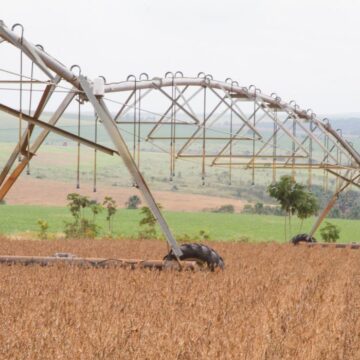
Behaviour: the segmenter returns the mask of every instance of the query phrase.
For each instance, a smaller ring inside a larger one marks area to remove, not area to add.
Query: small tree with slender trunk
[[[318,208],[317,201],[313,194],[311,192],[307,191],[305,186],[297,183],[291,176],[286,175],[281,177],[279,181],[269,186],[268,191],[269,195],[274,198],[280,203],[281,209],[285,211],[285,222],[284,226],[285,240],[287,239],[287,229],[286,219],[288,219],[289,228],[289,232],[291,236],[291,216],[297,213],[300,219],[302,220],[316,213]]]
[[[112,220],[117,210],[117,205],[115,201],[112,197],[108,196],[107,195],[104,199],[103,204],[107,211],[107,215],[106,219],[108,222],[108,226],[110,234],[112,233]]]
[[[94,238],[98,233],[99,229],[95,222],[96,215],[100,210],[95,212],[93,211],[93,218],[91,222],[86,216],[86,210],[91,206],[92,202],[85,196],[75,193],[71,193],[67,195],[67,200],[69,201],[68,206],[74,220],[73,222],[65,222],[65,234],[67,238]]]
[[[151,238],[156,238],[157,233],[156,232],[156,225],[157,221],[149,207],[145,206],[141,208],[141,213],[143,216],[139,222],[139,224],[142,230],[139,233],[139,237],[144,239]],[[161,211],[162,207],[160,204],[159,204],[157,204],[158,207]]]
[[[319,208],[318,202],[317,199],[313,193],[308,192],[304,192],[303,198],[299,200],[299,202],[297,205],[297,215],[298,217],[301,221],[299,231],[300,232],[302,228],[304,219],[305,219],[316,214]]]

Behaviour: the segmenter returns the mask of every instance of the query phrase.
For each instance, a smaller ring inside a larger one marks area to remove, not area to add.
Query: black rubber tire
[[[224,269],[224,261],[220,255],[213,249],[203,244],[192,243],[190,244],[183,244],[179,247],[183,253],[179,260],[197,260],[201,263],[205,264],[206,263],[209,269],[213,271],[217,268]],[[176,259],[171,249],[171,251],[163,259],[169,261]]]
[[[291,244],[292,242],[295,246],[296,245],[300,242],[315,243],[316,241],[317,240],[313,237],[308,236],[310,235],[303,233],[305,234],[299,234],[295,236],[291,239]]]

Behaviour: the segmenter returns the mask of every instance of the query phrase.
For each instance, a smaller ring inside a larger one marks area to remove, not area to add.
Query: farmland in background
[[[222,205],[233,204],[236,212],[241,211],[244,202],[274,203],[266,193],[266,187],[271,180],[271,169],[256,171],[255,185],[251,185],[251,171],[240,168],[233,169],[231,186],[228,168],[207,168],[205,186],[201,184],[200,161],[190,161],[180,160],[176,162],[176,175],[173,181],[169,181],[169,155],[162,150],[168,150],[169,144],[165,141],[160,142],[162,149],[142,140],[141,147],[143,151],[140,162],[141,171],[147,180],[151,189],[164,191],[163,198],[171,200],[171,205],[165,204],[165,210],[186,210],[187,205],[190,211],[208,211]],[[75,189],[76,171],[76,144],[58,136],[51,134],[32,161],[30,175],[23,174],[5,200],[10,204],[30,204],[65,205],[66,194],[70,192],[81,192],[92,187],[94,151],[82,146],[80,171],[81,189]],[[165,212],[172,228],[177,236],[187,235],[196,236],[200,230],[206,230],[214,240],[236,240],[247,238],[251,241],[283,241],[283,218],[274,216],[232,215],[202,213],[192,214]],[[0,225],[0,233],[11,234],[37,231],[37,218],[43,218],[50,223],[50,232],[57,233],[63,231],[63,221],[68,219],[68,213],[64,208],[12,207],[0,207],[0,214],[4,220]],[[98,153],[98,172],[97,183],[98,193],[86,193],[92,198],[97,198],[103,189],[107,195],[113,196],[120,207],[124,206],[126,200],[121,193],[129,195],[129,191],[137,191],[132,186],[132,181],[121,161],[117,156],[110,156]],[[16,144],[18,134],[17,121],[2,114],[0,137],[0,170]],[[136,237],[138,233],[139,213],[120,211],[114,222],[114,235],[124,237]],[[341,229],[341,241],[356,241],[356,222],[348,220],[332,219]],[[81,136],[93,139],[94,119],[92,115],[84,114]],[[58,124],[62,128],[76,133],[76,115],[67,113]],[[201,194],[214,197],[206,199],[193,198],[181,203],[182,194]],[[132,147],[131,126],[122,126],[123,134],[131,150]],[[322,171],[313,171],[313,183],[319,187],[323,184]],[[99,130],[99,141],[107,146],[111,146],[100,123]],[[179,125],[177,134],[188,135],[192,132],[188,126]],[[297,172],[297,180],[306,184],[308,171]],[[309,231],[313,218],[304,223],[304,231]],[[293,226],[294,235],[299,232],[299,223],[295,220]],[[358,143],[357,129],[352,135],[352,142]],[[336,182],[330,177],[329,190],[333,189]],[[207,150],[211,152],[217,145],[212,143]],[[277,170],[277,178],[286,173]],[[59,187],[66,188],[67,193],[59,191]],[[351,124],[356,123],[356,119],[350,119]],[[99,223],[105,228],[103,218]],[[226,130],[224,121],[222,127],[222,131]],[[337,120],[337,126],[341,126],[341,121]],[[44,121],[50,115],[44,114]],[[145,134],[146,125],[142,128]],[[196,204],[196,209],[191,205]],[[56,180],[57,186],[53,185]],[[236,199],[236,203],[231,200]]]
[[[261,200],[271,201],[266,195],[264,189],[271,178],[271,170],[257,170],[255,180],[255,186],[251,186],[251,170],[246,170],[242,168],[235,168],[232,172],[232,180],[230,186],[229,170],[225,167],[206,167],[205,185],[202,185],[201,174],[201,160],[177,160],[174,180],[169,182],[169,155],[162,152],[144,151],[141,156],[140,168],[151,188],[155,190],[174,191],[181,193],[192,193],[228,197],[238,198],[256,201]],[[76,185],[76,145],[65,141],[63,145],[47,143],[41,147],[37,155],[31,162],[31,178],[62,181]],[[127,171],[119,157],[98,153],[98,161],[97,178],[98,186],[127,187],[132,186],[132,181]],[[94,155],[93,151],[81,146],[80,180],[82,184],[90,184],[93,180],[93,161]],[[16,145],[15,143],[0,143],[0,170],[5,163]],[[313,172],[313,184],[322,184],[322,172]],[[298,181],[306,182],[308,172],[304,171],[298,175]],[[277,171],[277,177],[290,173],[282,171]],[[335,183],[334,179],[329,179],[329,187],[333,187]],[[22,173],[21,177],[26,176]]]
[[[229,170],[228,166],[218,167],[206,167],[206,175],[205,186],[202,185],[201,174],[201,159],[180,159],[176,161],[175,176],[173,181],[169,181],[169,140],[158,140],[153,144],[142,139],[141,144],[142,153],[140,161],[140,167],[142,172],[152,189],[175,191],[182,193],[193,193],[240,198],[244,200],[270,202],[263,189],[271,180],[272,174],[271,169],[257,170],[255,178],[255,187],[251,185],[251,170],[242,168],[234,168],[232,172],[232,180],[230,186]],[[61,180],[75,184],[76,174],[76,144],[51,133],[31,163],[31,177],[43,179]],[[126,187],[131,185],[132,181],[122,163],[117,156],[110,156],[98,152],[98,186]],[[18,137],[17,120],[2,114],[0,120],[0,170],[16,145]],[[93,176],[93,163],[94,151],[82,145],[80,170],[82,183],[91,183]],[[94,140],[94,115],[85,114],[82,119],[81,136]],[[59,127],[77,134],[76,115],[68,112],[59,122]],[[120,128],[131,152],[133,144],[132,125],[121,125]],[[234,151],[251,154],[251,142],[239,142],[234,145]],[[186,125],[177,125],[177,136],[188,136],[196,129],[192,126]],[[98,141],[104,145],[113,147],[100,123],[98,133]],[[313,184],[323,185],[323,171],[313,171]],[[212,141],[206,146],[209,154],[222,147],[223,142]],[[225,117],[218,129],[219,133],[226,140],[228,130]],[[297,172],[297,181],[306,183],[308,171]],[[357,147],[359,140],[356,131],[351,134],[345,133]],[[288,140],[279,137],[277,145],[281,148],[288,144]],[[159,136],[166,136],[169,129],[165,126],[159,130]],[[142,125],[142,138],[149,130],[151,125]],[[333,188],[335,184],[335,178],[329,177],[329,189]],[[277,178],[290,172],[277,170]],[[343,124],[352,123],[357,123],[354,119],[345,119]],[[199,148],[199,142],[194,142],[192,152]],[[44,113],[43,120],[47,119],[50,114]],[[341,126],[342,121],[338,120],[335,125]],[[41,130],[37,129],[34,133],[33,138]],[[260,141],[257,146],[262,146]],[[265,127],[270,125],[265,123]]]

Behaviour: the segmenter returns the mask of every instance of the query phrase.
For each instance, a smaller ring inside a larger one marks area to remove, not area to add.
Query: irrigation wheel
[[[190,244],[182,244],[180,247],[183,254],[180,258],[180,260],[196,261],[199,266],[203,267],[207,266],[212,272],[217,268],[224,270],[224,262],[221,256],[213,249],[203,244],[192,243]],[[176,259],[172,251],[172,249],[164,258],[165,261],[171,261]]]
[[[315,238],[308,235],[308,234],[302,233],[304,234],[299,234],[293,237],[290,242],[296,245],[300,242],[315,243],[316,241],[316,239]]]

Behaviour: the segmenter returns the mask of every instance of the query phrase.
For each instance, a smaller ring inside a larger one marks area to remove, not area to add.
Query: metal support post
[[[142,193],[148,205],[159,224],[175,256],[178,258],[182,255],[182,252],[159,209],[153,196],[135,162],[131,155],[127,146],[115,122],[111,116],[103,100],[95,96],[87,80],[84,76],[80,75],[79,80],[82,88],[93,107],[103,124],[114,144],[125,165]]]
[[[20,146],[16,145],[8,161],[5,165],[0,175],[0,186],[1,186],[16,160],[20,152],[26,156],[26,149],[28,145],[28,141],[33,129],[33,125],[31,124],[23,134],[20,141]],[[43,94],[38,106],[35,112],[33,117],[37,120],[43,111],[46,104],[53,93],[56,87],[55,85],[51,84],[46,87]],[[55,84],[61,79],[56,77]]]
[[[321,224],[332,208],[336,202],[341,192],[347,188],[353,181],[360,177],[360,174],[356,176],[350,181],[344,179],[341,181],[334,194],[328,203],[322,211],[318,217],[311,230],[309,234],[310,238],[313,237],[313,236]],[[348,170],[347,174],[351,171],[349,170]]]
[[[9,191],[23,171],[26,167],[29,162],[38,150],[52,129],[46,128],[38,135],[30,149],[28,156],[23,158],[22,160],[16,167],[6,181],[0,188],[0,200],[3,200]],[[75,96],[75,92],[70,92],[64,99],[47,124],[51,126],[55,126],[58,121]],[[33,126],[36,125],[33,123],[29,123]],[[27,117],[23,120],[28,121]],[[14,112],[11,114],[16,115]]]

